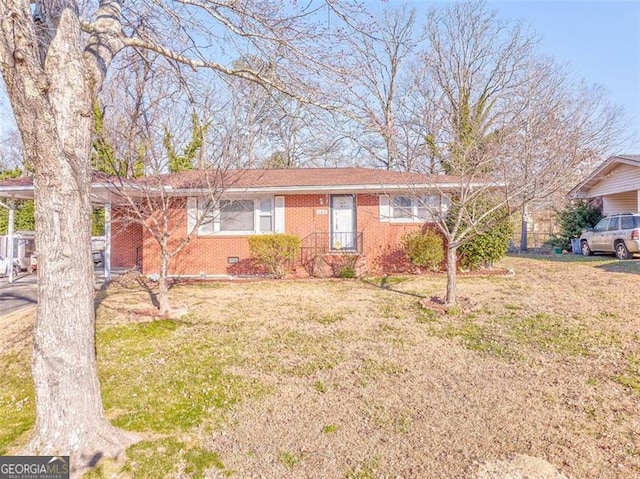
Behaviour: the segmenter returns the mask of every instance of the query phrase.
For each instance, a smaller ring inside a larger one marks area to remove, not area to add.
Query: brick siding
[[[215,235],[193,235],[188,245],[171,261],[170,274],[180,276],[244,274],[256,271],[251,264],[247,236],[217,234]],[[356,213],[357,231],[363,233],[363,246],[365,269],[370,272],[382,272],[386,269],[385,256],[393,258],[402,235],[409,231],[421,229],[422,224],[395,224],[379,220],[379,197],[373,194],[358,194],[356,198],[357,209]],[[142,250],[142,273],[147,274],[159,273],[160,265],[160,248],[148,231],[142,231],[141,225],[129,225],[125,227],[116,227],[118,220],[118,213],[115,209],[113,215],[114,223],[112,245],[113,267],[130,267],[135,265],[136,251]],[[328,233],[330,229],[330,194],[309,194],[307,195],[285,195],[285,233],[297,235],[302,239],[314,232]],[[170,243],[172,249],[187,236],[186,220],[187,216],[185,207],[177,208],[173,217],[178,218]],[[227,258],[237,258],[239,263],[229,263]]]

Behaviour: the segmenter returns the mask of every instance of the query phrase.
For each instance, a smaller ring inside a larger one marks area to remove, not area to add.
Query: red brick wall
[[[393,272],[395,264],[398,260],[400,239],[407,232],[419,230],[424,226],[420,223],[391,223],[387,221],[379,221],[379,199],[378,195],[361,194],[357,196],[357,219],[358,231],[363,233],[363,245],[367,268],[371,273]]]
[[[201,236],[193,235],[189,243],[178,256],[173,258],[170,268],[171,275],[189,276],[203,274],[208,275],[240,274],[255,272],[250,263],[247,236],[219,235]],[[373,272],[380,272],[385,258],[396,250],[401,237],[405,232],[420,229],[421,224],[394,224],[379,221],[379,201],[377,195],[361,194],[357,196],[357,231],[363,233],[363,243],[367,269]],[[302,239],[314,232],[328,233],[330,226],[330,195],[289,195],[285,197],[285,233],[297,235]],[[143,243],[143,273],[148,274],[158,273],[160,266],[160,253],[158,244],[146,230],[139,229],[125,234],[117,245],[122,251],[121,255],[130,259],[131,251],[135,252],[135,244]],[[178,218],[170,243],[171,249],[175,248],[186,236],[186,210],[177,206],[174,217]],[[228,257],[238,257],[241,263],[235,265],[227,263]],[[124,238],[129,238],[132,244],[127,246]]]
[[[111,240],[111,268],[136,268],[136,263],[137,255],[142,253],[143,232],[142,224],[131,224],[123,221],[121,212],[114,208],[112,211]]]

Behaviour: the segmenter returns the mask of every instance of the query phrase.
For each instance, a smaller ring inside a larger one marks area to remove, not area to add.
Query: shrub
[[[346,279],[351,279],[356,278],[356,273],[355,268],[347,265],[345,265],[339,270],[337,275],[339,278]]]
[[[571,239],[580,237],[583,229],[592,227],[603,217],[601,208],[583,200],[579,200],[566,206],[562,211],[556,211],[556,217],[560,227],[560,233],[550,238],[547,242],[550,246],[559,247],[568,250],[571,246]]]
[[[401,240],[402,247],[406,255],[413,264],[419,266],[428,268],[432,270],[438,270],[444,258],[444,244],[442,236],[432,229],[428,229],[423,233],[418,231],[405,234]]]
[[[509,243],[513,235],[513,223],[505,207],[496,207],[496,199],[489,196],[481,196],[463,206],[465,210],[459,225],[457,225],[458,231],[470,230],[469,234],[461,238],[462,244],[457,249],[460,266],[469,269],[476,269],[491,263],[505,256],[508,250]],[[451,206],[446,221],[450,231],[454,228],[459,216],[461,205],[454,201]],[[474,218],[473,223],[469,218]]]
[[[347,255],[327,255],[323,257],[324,261],[329,267],[332,273],[332,276],[345,279],[357,278],[357,264],[360,258],[360,255],[345,254]]]
[[[248,241],[251,254],[255,261],[265,267],[270,274],[277,278],[282,278],[286,276],[288,265],[300,255],[301,242],[300,238],[294,235],[280,234],[274,234],[272,235],[263,235],[249,236]]]
[[[511,220],[509,218],[498,223],[483,234],[475,237],[458,248],[460,263],[463,267],[470,269],[476,269],[481,266],[485,266],[494,262],[505,256],[508,250],[509,243],[513,235],[513,225]]]

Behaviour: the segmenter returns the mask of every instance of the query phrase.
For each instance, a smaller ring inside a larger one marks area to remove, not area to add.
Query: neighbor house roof
[[[640,167],[640,155],[630,155],[626,154],[622,155],[611,156],[607,159],[580,183],[567,194],[571,198],[579,198],[584,197],[587,192],[600,181],[605,178],[616,168],[621,164],[627,164],[633,166]]]
[[[338,193],[369,192],[376,193],[420,189],[452,189],[460,186],[460,179],[452,176],[400,172],[380,169],[355,167],[353,168],[307,168],[291,169],[195,170],[178,173],[145,177],[137,180],[123,180],[100,173],[95,173],[92,182],[92,192],[97,200],[103,200],[110,191],[124,186],[132,190],[145,190],[159,188],[186,195],[207,189],[223,190],[227,193],[262,193],[279,194],[299,192],[304,193]],[[0,181],[0,197],[33,198],[33,177],[24,177],[10,180]],[[486,183],[477,182],[478,186],[486,186]]]

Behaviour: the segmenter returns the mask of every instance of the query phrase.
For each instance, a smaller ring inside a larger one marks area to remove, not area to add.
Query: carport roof
[[[0,181],[0,198],[34,199],[34,176],[22,176],[24,177],[6,179]],[[109,198],[108,188],[113,182],[114,177],[100,172],[94,171],[92,174],[92,201],[96,204],[104,204]]]

